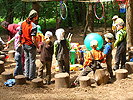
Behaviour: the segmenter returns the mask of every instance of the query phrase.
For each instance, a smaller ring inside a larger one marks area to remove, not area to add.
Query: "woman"
[[[35,22],[38,18],[38,16],[37,11],[33,10],[31,10],[27,19],[21,24],[19,32],[19,46],[23,45],[24,52],[25,56],[25,75],[27,80],[31,80],[35,78],[36,64],[35,66],[36,54],[36,48],[39,48],[37,44],[36,37],[37,31],[37,27],[35,23]],[[23,35],[22,43],[21,41],[21,35]]]
[[[9,22],[3,21],[1,24],[1,25],[4,29],[9,31],[10,33],[9,32],[9,37],[8,41],[9,41],[13,38],[13,34],[14,35],[18,32],[17,27],[21,25],[15,24],[9,24]]]

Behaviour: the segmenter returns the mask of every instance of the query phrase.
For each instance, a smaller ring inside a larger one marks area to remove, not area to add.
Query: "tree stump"
[[[125,64],[125,68],[128,72],[128,74],[129,74],[133,73],[133,62],[126,62]]]
[[[133,59],[133,51],[128,51],[128,60],[129,62],[132,57]]]
[[[55,88],[69,88],[70,86],[70,78],[68,73],[59,73],[55,75]]]
[[[15,55],[15,51],[14,50],[10,50],[8,53],[9,57],[9,60],[14,60]]]
[[[0,60],[5,62],[5,55],[0,55]]]
[[[26,77],[23,75],[19,75],[15,76],[15,84],[20,85],[27,83],[26,82]]]
[[[35,88],[43,87],[43,80],[40,78],[36,78],[32,80],[32,86]]]
[[[4,64],[4,62],[2,61],[0,61],[0,74],[5,71]]]
[[[116,75],[116,79],[119,80],[127,78],[128,74],[128,71],[125,69],[119,69],[115,71]]]
[[[9,79],[13,79],[14,77],[13,78],[13,73],[12,72],[8,72],[4,71],[5,72],[1,73],[2,79],[2,81],[7,81]]]
[[[90,77],[86,76],[82,76],[79,78],[80,86],[81,88],[85,88],[86,87],[91,86],[91,82]]]
[[[97,69],[95,72],[94,77],[97,84],[97,85],[106,84],[108,83],[109,77],[109,72],[105,69]]]

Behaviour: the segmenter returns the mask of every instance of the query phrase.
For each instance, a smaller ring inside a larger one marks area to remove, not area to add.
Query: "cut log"
[[[127,78],[128,74],[128,71],[125,69],[119,69],[115,71],[116,75],[116,79],[119,80]]]
[[[109,72],[105,69],[97,69],[94,75],[95,80],[97,84],[97,85],[106,84],[108,83],[109,77]]]
[[[133,62],[126,62],[125,64],[125,68],[128,72],[128,74],[132,74],[133,72]]]
[[[0,74],[5,71],[4,64],[4,62],[2,61],[0,61]]]
[[[27,83],[26,82],[26,77],[23,75],[19,75],[15,76],[15,84],[20,85]]]
[[[5,55],[0,55],[0,60],[5,62]]]
[[[56,74],[55,77],[55,88],[69,88],[70,86],[70,78],[68,73],[58,73],[60,74]]]
[[[7,81],[9,79],[14,79],[13,74],[12,72],[3,71],[5,72],[1,73],[2,79],[2,81]]]
[[[81,88],[85,88],[89,86],[91,86],[91,82],[90,77],[86,76],[82,76],[79,78],[80,86]]]
[[[32,86],[35,88],[43,87],[43,80],[40,78],[36,78],[32,80]]]
[[[9,60],[14,60],[15,55],[15,51],[14,50],[10,50],[8,53],[9,57]]]

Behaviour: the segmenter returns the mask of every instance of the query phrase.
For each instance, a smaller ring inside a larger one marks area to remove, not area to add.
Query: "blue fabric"
[[[30,79],[31,79],[31,80],[35,78],[36,64],[35,65],[36,57],[36,46],[34,45],[29,45],[31,46],[24,44],[23,45],[25,57],[25,76]]]
[[[7,82],[4,82],[4,86],[5,85],[8,87],[13,87],[11,86],[15,85],[15,79],[8,79]]]
[[[112,43],[108,43],[105,45],[105,50],[104,50],[104,53],[106,56],[111,49],[110,45],[112,46]],[[109,44],[111,44],[109,45]]]
[[[132,59],[131,57],[130,62],[133,62],[133,58]]]

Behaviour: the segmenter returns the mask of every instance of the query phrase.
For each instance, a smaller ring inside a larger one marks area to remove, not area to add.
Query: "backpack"
[[[92,61],[90,66],[91,68],[94,72],[95,74],[96,69],[102,69],[102,67],[100,63],[105,59],[99,60],[95,60],[93,56],[91,50],[90,52],[92,59]]]

